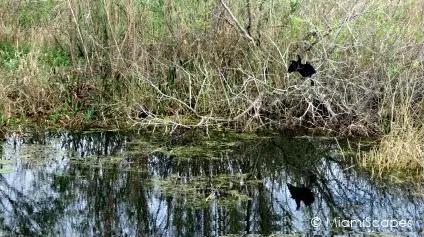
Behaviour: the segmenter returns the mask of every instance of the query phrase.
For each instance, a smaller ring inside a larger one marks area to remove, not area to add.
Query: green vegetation
[[[317,1],[285,0],[271,1],[185,1],[109,0],[79,1],[75,0],[57,1],[1,1],[0,47],[0,132],[24,124],[46,127],[82,128],[95,127],[166,126],[169,132],[178,127],[196,127],[219,128],[228,126],[244,130],[296,128],[347,136],[380,136],[388,134],[383,141],[398,144],[399,134],[418,134],[421,129],[424,82],[422,11],[422,3],[418,0],[392,2],[379,0],[342,2],[329,0]],[[310,61],[318,70],[318,84],[312,88],[296,74],[288,74],[286,66],[298,54]],[[411,123],[406,124],[396,120],[400,110]],[[422,145],[422,136],[413,136]],[[418,163],[422,169],[423,159],[420,155]]]
[[[13,169],[9,167],[3,167],[9,165],[10,165],[14,162],[12,162],[8,160],[0,160],[0,174],[5,174],[12,173],[13,171]]]
[[[378,145],[373,148],[370,152],[362,153],[362,166],[369,169],[373,176],[387,180],[398,182],[411,181],[418,181],[419,184],[423,178],[424,164],[424,127],[417,121],[415,121],[408,116],[409,112],[404,110],[400,110],[397,116],[396,121],[390,124],[391,130],[387,135],[383,136]]]

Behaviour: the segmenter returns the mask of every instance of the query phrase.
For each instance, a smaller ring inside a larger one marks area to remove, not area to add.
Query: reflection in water
[[[333,142],[328,140],[317,141],[279,137],[237,143],[226,134],[220,134],[220,140],[195,139],[181,146],[172,139],[164,139],[157,137],[144,138],[122,133],[100,132],[86,133],[41,134],[23,138],[11,136],[2,146],[2,159],[12,161],[13,173],[0,175],[0,234],[30,236],[217,236],[231,234],[291,234],[300,232],[310,236],[315,235],[327,236],[331,233],[362,232],[378,231],[411,236],[421,236],[424,216],[423,198],[401,187],[377,185],[355,169],[347,169],[339,159]],[[407,227],[390,227],[381,222],[377,225],[368,226],[366,220],[403,220],[413,223]],[[342,225],[342,220],[364,220],[363,224],[356,221],[354,227]],[[311,224],[312,217],[322,221],[315,228]],[[301,201],[310,208],[299,207]],[[299,200],[296,204],[290,197]],[[182,147],[190,151],[187,155]]]
[[[290,184],[287,184],[288,188],[292,198],[296,201],[296,210],[299,210],[301,201],[307,206],[310,206],[314,201],[315,200],[313,192],[309,188],[305,187],[296,187]]]

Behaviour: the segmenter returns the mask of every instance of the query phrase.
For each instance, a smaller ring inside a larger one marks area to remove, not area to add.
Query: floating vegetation
[[[116,155],[112,155],[110,156],[97,156],[77,157],[72,157],[71,160],[74,164],[87,165],[87,166],[96,167],[110,168],[116,166],[116,165],[121,163],[121,161],[125,158],[122,156]]]
[[[238,174],[234,175],[224,174],[208,177],[204,176],[186,177],[181,177],[176,175],[172,175],[165,179],[154,178],[151,181],[153,185],[158,185],[163,193],[168,196],[172,196],[175,198],[181,197],[186,202],[195,207],[203,207],[208,205],[212,202],[215,202],[221,206],[233,206],[238,204],[242,201],[251,200],[247,193],[247,186],[260,184],[262,181],[255,179],[248,179],[252,176],[249,174]]]
[[[8,174],[13,172],[13,169],[11,168],[0,168],[0,174]]]
[[[227,144],[221,144],[217,146],[204,146],[204,144],[202,144],[198,146],[187,146],[189,147],[180,146],[173,148],[169,153],[169,154],[177,157],[180,159],[196,157],[198,158],[215,159],[219,159],[219,155],[225,152],[230,152],[234,151],[231,147],[231,146],[226,147]]]
[[[131,148],[132,149],[126,153],[129,154],[148,155],[157,152],[166,153],[179,159],[197,158],[216,159],[220,157],[220,154],[228,152],[232,152],[242,144],[249,141],[258,141],[270,138],[269,136],[263,136],[263,137],[253,134],[229,132],[214,132],[208,136],[200,133],[176,135],[167,138],[159,137],[140,138],[129,143]]]
[[[12,164],[15,162],[11,160],[0,160],[0,165],[7,165]]]
[[[12,173],[13,171],[13,169],[8,167],[4,168],[3,167],[3,166],[10,165],[14,163],[14,161],[10,160],[0,160],[0,174],[5,174]]]

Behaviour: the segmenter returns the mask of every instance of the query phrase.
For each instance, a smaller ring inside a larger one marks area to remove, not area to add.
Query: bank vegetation
[[[12,0],[0,2],[0,123],[3,130],[29,124],[45,127],[83,128],[104,126],[115,127],[165,126],[172,130],[179,127],[196,128],[214,128],[227,127],[244,130],[290,129],[347,136],[371,136],[380,138],[388,149],[399,144],[398,139],[408,138],[417,139],[416,143],[405,140],[405,145],[416,144],[421,150],[422,136],[424,76],[424,4],[421,0],[318,1],[302,0],[250,1],[206,0],[202,1],[98,0],[29,1]],[[287,74],[287,66],[299,54],[317,69],[315,87],[295,73]],[[418,166],[422,168],[423,159],[420,152]]]

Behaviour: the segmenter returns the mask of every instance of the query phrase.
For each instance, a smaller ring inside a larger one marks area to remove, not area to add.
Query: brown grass
[[[247,130],[279,128],[304,128],[342,135],[381,135],[393,125],[392,106],[408,108],[414,120],[419,120],[423,90],[423,1],[333,1],[219,1],[158,1],[124,0],[88,1],[66,0],[51,4],[44,0],[31,5],[23,1],[5,1],[0,3],[1,15],[0,31],[1,51],[0,84],[0,96],[2,125],[10,125],[12,120],[40,117],[53,122],[77,119],[78,123],[90,123],[94,120],[96,125],[130,126],[161,125],[192,127],[231,126]],[[288,74],[286,67],[297,53],[317,67],[317,85],[313,88],[296,74]],[[408,90],[411,100],[401,100],[395,95]]]

